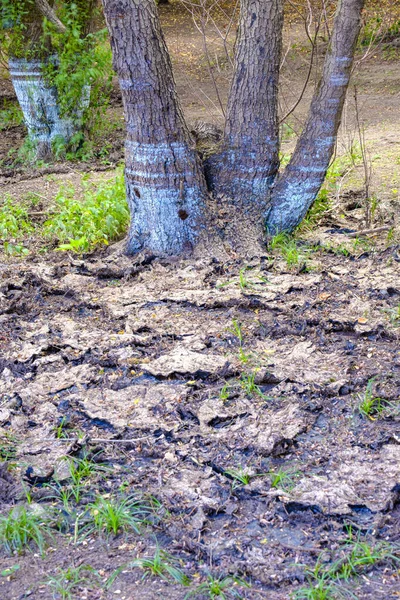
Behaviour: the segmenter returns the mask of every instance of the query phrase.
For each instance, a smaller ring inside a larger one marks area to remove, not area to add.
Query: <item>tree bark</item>
[[[235,56],[235,69],[228,102],[223,148],[221,154],[213,156],[209,161],[211,186],[216,192],[220,192],[245,205],[254,204],[265,208],[269,190],[279,166],[278,82],[282,44],[283,6],[282,0],[242,0],[241,5],[239,33]]]
[[[324,180],[336,143],[338,131],[354,58],[356,44],[361,24],[361,14],[365,0],[340,0],[335,20],[330,46],[325,59],[322,77],[318,88],[314,96],[307,121],[288,166],[278,180],[272,192],[272,206],[266,220],[268,231],[273,234],[283,231],[293,231],[301,222],[315,200]]]
[[[203,223],[206,189],[202,168],[184,119],[177,97],[169,56],[159,22],[157,8],[154,0],[103,0],[104,11],[110,35],[115,70],[118,74],[123,101],[127,131],[126,148],[126,183],[128,200],[131,211],[131,223],[128,237],[127,252],[132,253],[144,250],[163,255],[178,255],[191,250],[196,242]]]

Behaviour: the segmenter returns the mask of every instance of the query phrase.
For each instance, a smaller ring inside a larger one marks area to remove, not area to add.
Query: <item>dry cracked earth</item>
[[[0,596],[5,600],[57,597],[45,581],[60,568],[90,564],[105,580],[118,567],[139,556],[152,555],[157,544],[173,556],[192,581],[192,591],[212,572],[215,576],[238,575],[252,587],[230,586],[226,596],[238,592],[242,598],[285,600],[310,583],[306,573],[319,561],[326,566],[346,555],[350,536],[369,544],[390,543],[397,554],[400,540],[400,360],[398,307],[400,300],[400,255],[396,245],[348,257],[325,254],[321,268],[290,270],[279,260],[264,259],[241,269],[237,263],[170,263],[149,258],[127,259],[116,246],[82,259],[62,255],[44,262],[42,258],[1,264],[0,283],[0,387],[1,453],[7,465],[1,468],[0,495],[1,513],[26,503],[28,489],[32,509],[63,518],[62,532],[54,531],[43,556],[34,550],[18,556],[0,555],[0,570],[20,565],[16,573],[0,577]],[[77,535],[76,515],[85,521],[85,508],[97,494],[156,498],[157,514],[142,531],[109,536]],[[143,580],[140,568],[125,568],[110,587],[86,584],[77,587],[71,598],[184,599],[187,588],[152,576]],[[400,580],[397,562],[384,560],[361,568],[354,577],[339,582],[330,595],[309,598],[393,599],[400,597]],[[78,457],[85,455],[108,468],[85,481],[80,504],[65,507],[53,491],[70,484],[67,456]],[[382,411],[365,416],[359,410],[367,390],[382,400]]]

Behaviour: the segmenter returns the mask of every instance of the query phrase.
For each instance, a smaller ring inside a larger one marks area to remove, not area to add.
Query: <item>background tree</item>
[[[82,127],[83,112],[89,102],[89,78],[83,78],[78,86],[73,85],[74,79],[69,79],[69,95],[72,100],[67,106],[66,95],[55,82],[63,69],[58,50],[61,41],[64,50],[74,45],[76,51],[79,42],[87,39],[90,30],[95,0],[81,0],[73,3],[65,0],[61,7],[63,15],[62,20],[57,15],[53,7],[53,3],[46,0],[4,0],[2,11],[2,32],[3,41],[7,41],[7,49],[10,74],[28,131],[29,137],[35,148],[36,158],[47,159],[51,157],[53,143],[57,140],[67,144]],[[79,59],[79,52],[72,53]]]
[[[127,251],[133,253],[143,249],[160,254],[180,254],[194,247],[213,219],[215,230],[220,216],[225,217],[225,225],[219,233],[225,242],[236,252],[252,253],[258,245],[254,241],[263,237],[266,225],[273,232],[293,230],[300,222],[316,197],[333,154],[360,27],[364,0],[340,0],[319,86],[315,92],[307,122],[288,167],[277,179],[279,146],[277,89],[282,35],[282,0],[242,0],[239,33],[235,58],[235,70],[229,99],[224,137],[221,149],[206,165],[209,190],[217,195],[217,205],[205,202],[207,194],[203,170],[184,121],[175,89],[170,61],[160,26],[154,0],[102,0],[110,34],[115,68],[120,81],[127,126],[126,161],[127,192],[132,215]]]

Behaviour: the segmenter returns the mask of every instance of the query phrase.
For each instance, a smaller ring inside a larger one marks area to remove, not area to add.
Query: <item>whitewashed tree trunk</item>
[[[65,116],[61,116],[57,90],[46,79],[43,72],[46,66],[42,60],[36,59],[30,60],[23,58],[9,58],[9,69],[11,78],[24,118],[28,131],[29,136],[36,148],[36,156],[40,159],[50,158],[52,154],[52,145],[56,138],[68,143],[74,134],[81,129],[83,113],[89,104],[90,96],[90,89],[88,85],[84,90],[81,101],[72,114]]]
[[[195,147],[185,123],[176,92],[170,59],[160,25],[155,0],[103,0],[105,16],[110,34],[115,69],[119,77],[127,129],[125,174],[128,200],[131,212],[131,222],[128,238],[127,251],[132,254],[144,250],[161,255],[177,255],[190,252],[198,239],[204,220],[206,187],[203,173]]]

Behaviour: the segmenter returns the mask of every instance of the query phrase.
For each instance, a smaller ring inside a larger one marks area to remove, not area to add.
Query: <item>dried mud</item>
[[[243,591],[243,598],[286,599],[304,581],[305,565],[313,566],[322,552],[328,563],[345,539],[348,524],[364,539],[400,542],[399,486],[400,482],[400,356],[398,323],[389,316],[400,300],[398,249],[393,247],[348,258],[326,255],[321,268],[306,273],[288,271],[283,264],[266,260],[246,270],[246,286],[240,285],[239,265],[212,262],[175,264],[149,259],[130,260],[120,254],[119,245],[81,260],[60,256],[46,262],[35,259],[2,264],[0,290],[2,351],[0,373],[2,435],[13,434],[16,438],[11,475],[4,470],[0,474],[1,512],[25,500],[21,482],[30,487],[34,501],[48,507],[46,484],[68,477],[61,457],[83,451],[72,442],[78,429],[86,435],[87,447],[113,470],[93,487],[104,494],[119,490],[122,482],[130,492],[151,494],[161,502],[166,515],[149,531],[100,541],[95,535],[74,546],[65,535],[56,533],[46,556],[1,557],[0,568],[20,563],[18,574],[1,581],[6,598],[52,598],[43,581],[59,566],[89,564],[106,575],[129,560],[154,548],[154,534],[163,548],[180,558],[186,572],[195,577],[206,569],[221,573],[239,573],[253,583],[251,588]],[[133,570],[119,576],[110,592],[88,589],[78,598],[184,598],[183,588],[154,580],[142,583],[140,571]],[[378,566],[348,585],[357,598],[397,598],[400,590],[399,576]],[[374,421],[359,414],[359,398],[374,377],[376,394],[385,400],[388,410]],[[292,472],[291,485],[271,486],[271,473],[283,469]],[[242,468],[252,475],[248,484],[237,486],[229,470]],[[244,374],[254,372],[257,387],[249,392],[240,382]],[[71,441],[56,438],[59,425]],[[241,345],[234,324],[241,324]],[[113,444],[94,440],[126,440]],[[219,393],[227,382],[228,394]]]

